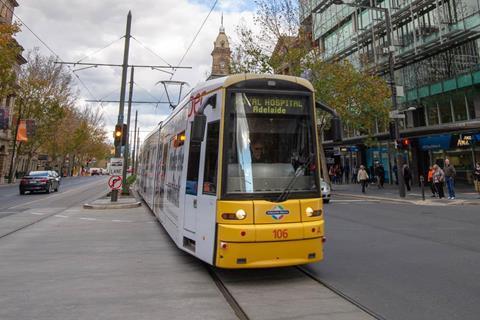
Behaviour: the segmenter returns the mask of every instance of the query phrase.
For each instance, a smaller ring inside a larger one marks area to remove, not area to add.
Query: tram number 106
[[[275,229],[272,231],[274,239],[287,239],[288,237],[288,229]]]

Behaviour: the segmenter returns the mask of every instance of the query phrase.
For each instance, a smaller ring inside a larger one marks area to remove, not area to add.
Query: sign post
[[[110,163],[110,174],[113,176],[117,176],[117,175],[121,176],[122,174],[124,162],[124,159],[122,158],[111,158]]]

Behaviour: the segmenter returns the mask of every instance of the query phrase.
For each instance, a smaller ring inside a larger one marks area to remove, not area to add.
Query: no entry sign
[[[109,180],[108,181],[108,186],[113,190],[119,190],[122,186],[122,177],[120,176],[111,176]]]

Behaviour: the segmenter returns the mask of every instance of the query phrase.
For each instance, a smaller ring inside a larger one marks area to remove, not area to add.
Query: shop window
[[[203,189],[203,194],[215,194],[216,192],[217,174],[219,146],[219,121],[208,123],[207,134],[205,162],[204,170]]]
[[[452,113],[450,99],[449,97],[441,97],[438,101],[438,106],[441,119],[440,119],[442,124],[445,123],[449,123],[453,121],[452,117]]]
[[[462,92],[460,93],[456,93],[451,96],[451,98],[454,114],[454,120],[457,121],[463,121],[467,120],[467,108],[464,94]]]

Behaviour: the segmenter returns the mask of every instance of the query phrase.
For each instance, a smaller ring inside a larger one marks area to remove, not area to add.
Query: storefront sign
[[[442,135],[425,137],[419,138],[419,144],[420,148],[424,151],[433,150],[438,150],[442,149],[447,150],[450,148],[450,144],[452,137],[453,136],[449,134],[447,135]]]
[[[460,135],[457,141],[456,146],[458,147],[462,147],[471,146],[473,142],[473,136],[471,135]]]

